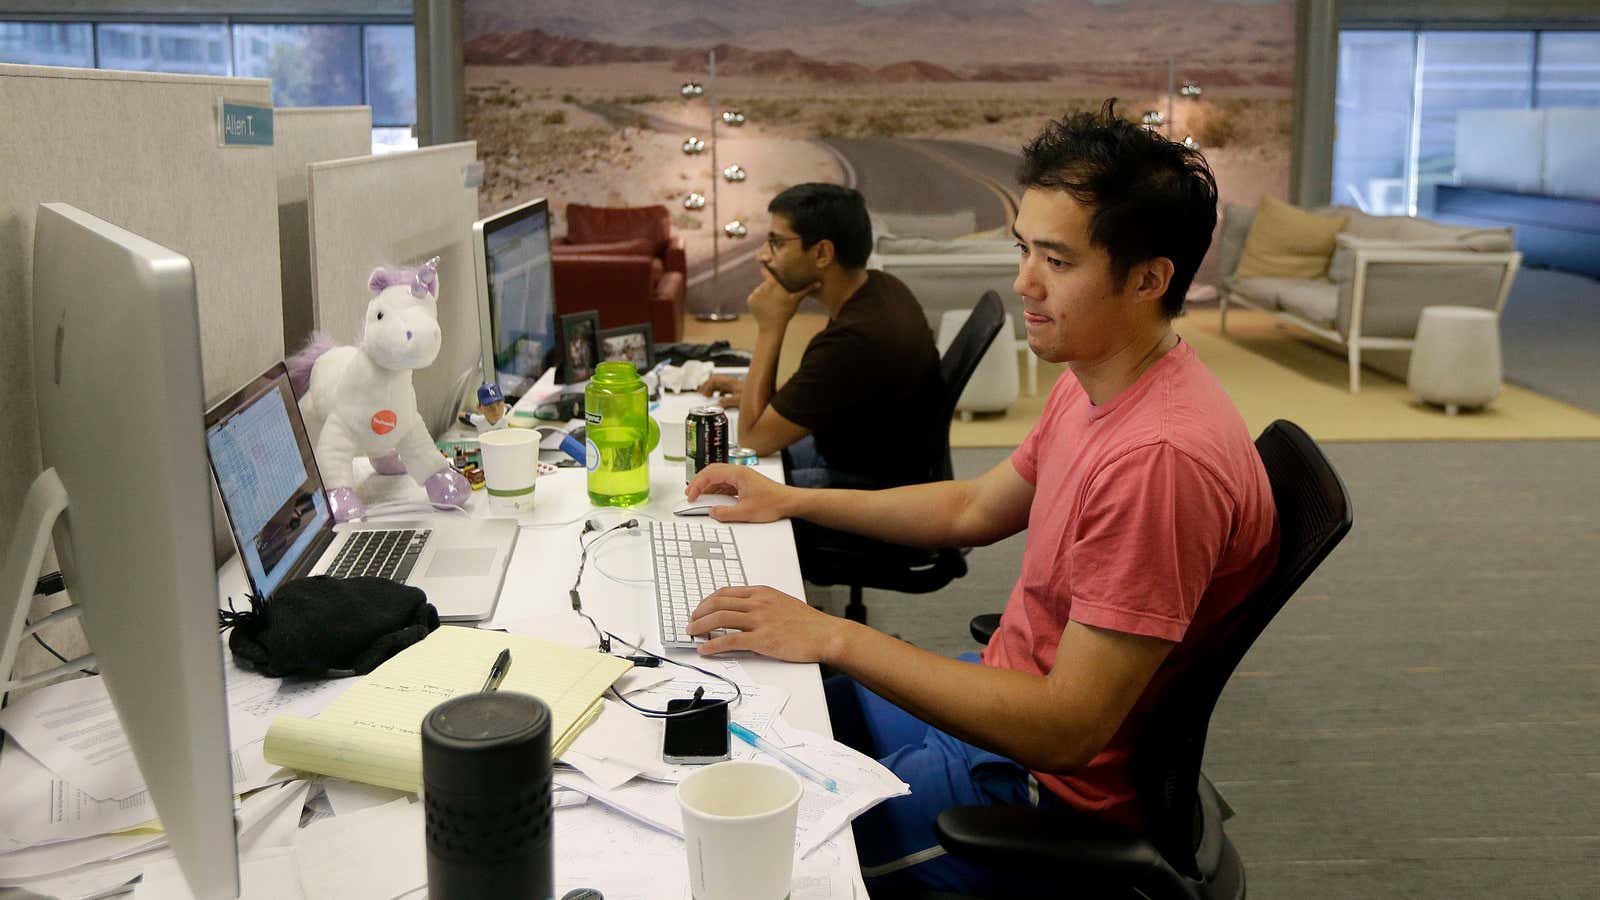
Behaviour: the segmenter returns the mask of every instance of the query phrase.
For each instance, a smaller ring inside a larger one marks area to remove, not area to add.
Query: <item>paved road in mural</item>
[[[981,144],[949,140],[882,138],[854,139],[827,139],[820,142],[839,155],[855,187],[864,193],[870,210],[886,213],[907,213],[932,216],[972,211],[978,232],[1010,226],[1018,200],[1014,179],[1017,154]],[[731,252],[725,247],[721,272],[713,280],[709,258],[691,266],[690,309],[741,309],[744,297],[760,278],[754,245],[736,244]]]

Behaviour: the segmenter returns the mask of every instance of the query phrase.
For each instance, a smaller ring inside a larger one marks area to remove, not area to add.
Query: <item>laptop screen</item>
[[[281,363],[207,415],[206,439],[214,475],[251,583],[258,596],[269,596],[290,574],[320,532],[330,525],[331,514],[286,374]]]

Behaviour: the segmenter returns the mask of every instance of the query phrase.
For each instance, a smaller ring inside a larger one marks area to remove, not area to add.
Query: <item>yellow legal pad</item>
[[[627,660],[530,637],[445,625],[424,640],[402,651],[353,685],[313,719],[283,715],[272,722],[263,748],[267,761],[289,768],[412,792],[421,788],[421,721],[432,708],[447,699],[480,690],[499,651],[509,648],[513,659],[499,690],[527,693],[542,699],[551,709],[553,757],[559,757],[601,710],[601,694],[632,665]]]

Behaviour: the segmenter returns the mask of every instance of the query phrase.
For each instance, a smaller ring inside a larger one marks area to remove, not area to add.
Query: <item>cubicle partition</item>
[[[461,142],[407,152],[310,164],[308,168],[313,297],[316,327],[340,343],[355,342],[371,295],[366,286],[372,268],[382,265],[412,265],[440,256],[438,312],[444,341],[435,363],[413,375],[419,411],[436,432],[464,372],[470,369],[477,379],[481,350],[473,258],[470,245],[471,227],[477,216],[476,142]]]
[[[307,165],[315,162],[356,158],[368,153],[371,143],[371,110],[368,106],[279,108],[274,111],[274,139],[272,155],[277,184],[278,224],[283,310],[283,341],[287,354],[302,346],[315,327],[311,280],[309,225],[307,210]]]
[[[222,398],[282,356],[276,196],[271,146],[222,146],[218,104],[221,97],[263,107],[272,105],[270,81],[0,64],[0,426],[8,437],[0,443],[0,550],[10,541],[14,515],[41,465],[34,398],[31,341],[31,259],[37,205],[55,200],[68,203],[182,254],[192,260],[197,280],[205,395],[209,402]],[[117,385],[104,385],[104,403],[118,403]],[[50,415],[94,415],[94,410],[45,410]],[[117,435],[106,435],[108,449],[115,446]]]

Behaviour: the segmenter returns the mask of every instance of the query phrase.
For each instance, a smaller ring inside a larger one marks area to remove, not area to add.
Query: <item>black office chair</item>
[[[1300,427],[1281,419],[1271,424],[1255,442],[1271,484],[1280,524],[1280,556],[1271,577],[1224,624],[1225,638],[1183,682],[1146,716],[1134,764],[1135,787],[1152,831],[1140,837],[1088,819],[1019,806],[950,808],[941,813],[935,825],[941,844],[953,855],[1015,871],[1039,870],[1065,883],[1101,885],[1100,891],[1085,896],[1142,897],[1152,900],[1242,900],[1246,894],[1244,865],[1221,825],[1232,813],[1200,770],[1209,719],[1224,686],[1244,654],[1285,603],[1352,527],[1351,502],[1342,480],[1315,442]],[[998,614],[973,618],[972,636],[986,644],[999,622]]]
[[[967,572],[964,549],[956,548],[916,548],[887,543],[796,521],[795,526],[802,573],[807,582],[825,586],[844,584],[851,589],[845,617],[865,623],[864,587],[917,594],[934,592]],[[939,363],[946,394],[939,410],[946,427],[942,430],[943,448],[934,471],[926,473],[923,481],[952,480],[948,427],[959,398],[980,361],[1005,323],[1004,307],[997,293],[989,290],[979,300]]]

